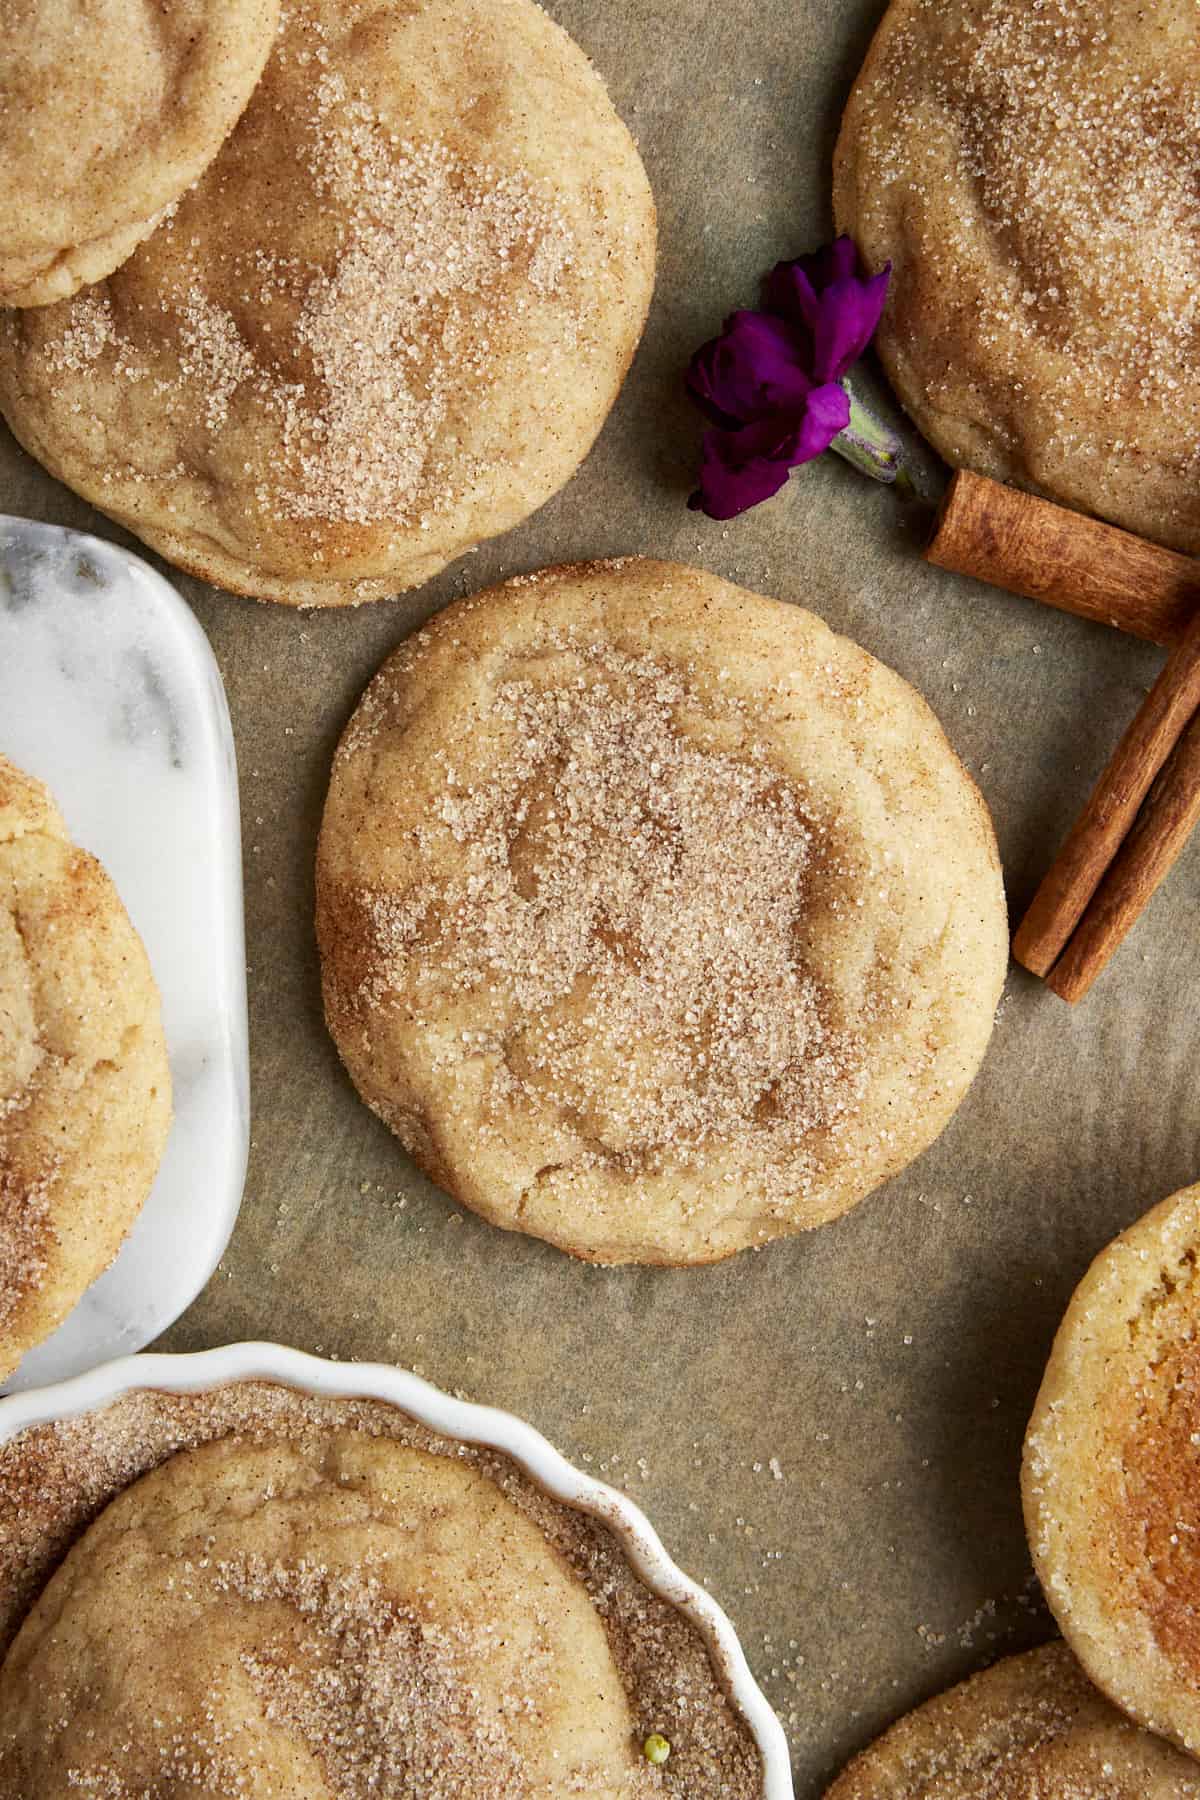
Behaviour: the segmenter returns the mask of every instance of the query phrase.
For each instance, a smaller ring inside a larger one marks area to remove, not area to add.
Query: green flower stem
[[[854,395],[850,394],[850,419],[845,429],[833,439],[830,448],[861,472],[875,480],[894,486],[898,494],[906,498],[915,497],[916,490],[904,460],[904,449],[900,437]]]

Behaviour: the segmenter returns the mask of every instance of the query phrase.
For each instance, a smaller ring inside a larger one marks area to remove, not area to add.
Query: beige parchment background
[[[1075,1013],[1014,968],[985,1070],[947,1134],[911,1171],[834,1226],[705,1271],[600,1271],[465,1216],[424,1180],[353,1093],[323,1028],[311,925],[313,849],[333,745],[369,674],[408,630],[449,599],[499,577],[560,560],[639,551],[700,563],[742,584],[810,606],[897,668],[927,695],[988,798],[1017,914],[1159,665],[1156,653],[1130,640],[926,568],[892,499],[830,458],[796,476],[779,500],[723,528],[684,510],[700,430],[678,380],[687,356],[735,304],[753,303],[759,273],[829,236],[828,169],[841,105],[883,5],[875,0],[551,0],[550,9],[594,57],[643,149],[659,204],[661,247],[657,296],[637,364],[603,436],[575,481],[533,519],[414,595],[354,612],[304,615],[230,598],[176,576],[212,640],[227,686],[239,751],[245,855],[254,1119],[250,1172],[241,1220],[218,1275],[161,1346],[182,1351],[258,1335],[336,1356],[390,1360],[531,1420],[569,1456],[630,1487],[676,1555],[726,1606],[791,1738],[800,1800],[812,1800],[845,1758],[901,1711],[995,1656],[1048,1636],[1025,1550],[1016,1489],[1020,1441],[1055,1323],[1088,1258],[1121,1226],[1200,1172],[1196,1069],[1200,1037],[1200,843],[1196,843],[1092,997]],[[130,541],[35,467],[0,437],[0,507]]]

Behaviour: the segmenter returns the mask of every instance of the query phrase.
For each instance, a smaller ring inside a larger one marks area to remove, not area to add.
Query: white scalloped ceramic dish
[[[601,1519],[615,1530],[638,1576],[656,1593],[678,1607],[701,1631],[761,1749],[764,1767],[764,1800],[794,1800],[789,1755],[781,1726],[751,1674],[730,1621],[709,1595],[674,1565],[645,1516],[625,1495],[575,1469],[534,1429],[504,1411],[455,1400],[412,1373],[381,1364],[335,1363],[269,1343],[247,1343],[190,1355],[147,1354],[124,1358],[57,1385],[0,1399],[0,1445],[28,1427],[80,1415],[142,1388],[189,1395],[247,1379],[265,1379],[325,1398],[368,1398],[388,1401],[437,1432],[507,1453],[552,1496]]]

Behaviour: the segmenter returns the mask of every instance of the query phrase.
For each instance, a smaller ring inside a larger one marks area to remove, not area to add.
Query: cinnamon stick
[[[1198,612],[1164,667],[1037,892],[1013,940],[1013,956],[1036,975],[1048,976],[1086,910],[1159,774],[1200,704],[1200,616]]]
[[[1048,986],[1071,1004],[1083,997],[1128,933],[1179,856],[1200,818],[1200,716],[1197,712],[1165,766],[1065,952],[1048,977]]]
[[[929,562],[1166,646],[1176,641],[1200,609],[1200,565],[1192,558],[1163,548],[1111,526],[962,469],[951,480],[925,557]]]

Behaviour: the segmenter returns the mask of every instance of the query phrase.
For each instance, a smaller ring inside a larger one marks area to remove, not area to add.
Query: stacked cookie
[[[57,112],[66,110],[82,142],[113,144],[111,161],[128,175],[127,216],[115,217],[119,184],[108,162],[89,155],[87,190],[61,206],[56,244],[34,242],[53,215],[38,200],[0,216],[0,270],[12,270],[7,297],[27,303],[0,323],[0,408],[20,442],[54,474],[180,567],[242,594],[316,607],[375,599],[421,583],[476,543],[521,521],[572,476],[608,413],[642,330],[653,282],[655,207],[636,149],[581,50],[529,0],[432,0],[381,9],[359,0],[294,0],[275,36],[273,7],[192,5],[161,42],[153,36],[159,8],[129,0],[86,22],[73,7],[31,5],[28,32],[0,45],[0,88],[29,148],[12,166],[13,185],[48,147]],[[122,91],[96,81],[113,58],[118,16],[146,50],[128,69],[130,130],[119,136],[112,114]],[[67,88],[46,67],[51,26],[62,31]]]
[[[855,1761],[829,1791],[828,1800],[969,1796],[983,1800],[1045,1795],[1059,1800],[1194,1800],[1200,1791],[1200,1700],[1197,1696],[1200,1514],[1196,1497],[1200,1453],[1200,1187],[1190,1187],[1159,1205],[1100,1253],[1078,1287],[1057,1334],[1026,1437],[1021,1485],[1030,1547],[1044,1594],[1067,1641],[1006,1660],[903,1719]]]
[[[1166,1199],[1100,1253],[1075,1292],[1054,1344],[1026,1440],[1022,1490],[1031,1548],[1046,1598],[1091,1679],[1126,1713],[1200,1757],[1200,1638],[1199,1485],[1200,1455],[1200,1186]]]
[[[0,112],[4,121],[4,154],[0,158],[0,307],[39,307],[70,298],[76,291],[111,274],[152,231],[212,161],[242,112],[266,63],[279,22],[279,0],[174,0],[169,9],[135,0],[103,0],[85,9],[66,0],[20,0],[5,11],[0,52]]]
[[[829,1789],[825,1800],[1084,1800],[1196,1800],[1200,1795],[1200,1768],[1120,1714],[1093,1687],[1065,1644],[1056,1643],[1004,1660],[905,1717],[858,1757]]]

